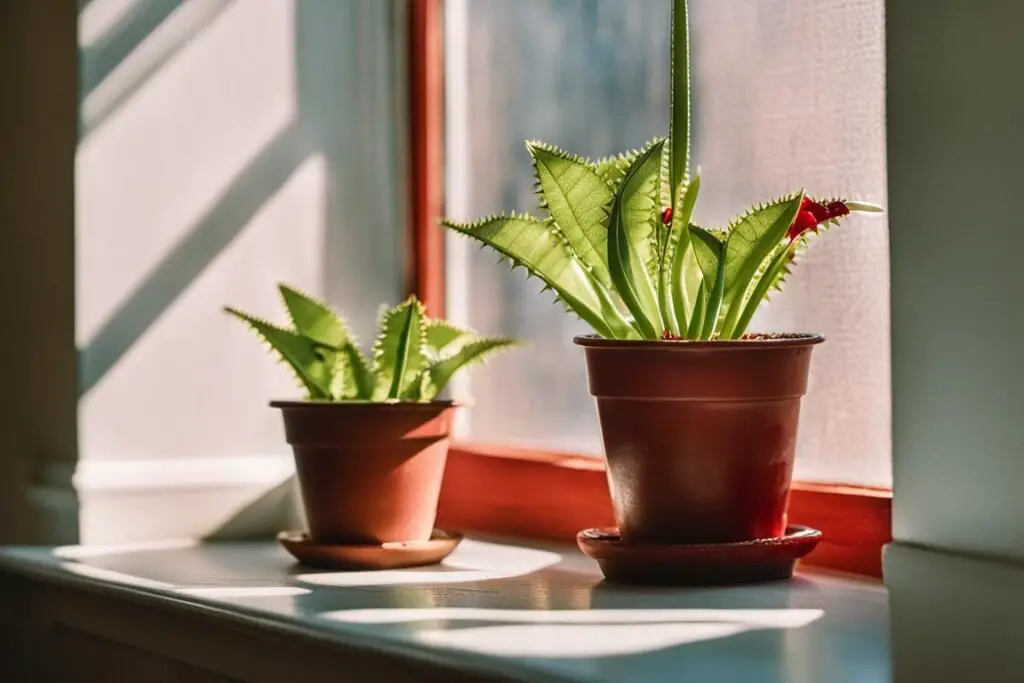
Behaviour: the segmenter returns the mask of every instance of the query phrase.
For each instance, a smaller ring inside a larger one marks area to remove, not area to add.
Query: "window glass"
[[[704,175],[695,222],[718,227],[754,203],[804,186],[811,194],[885,200],[883,0],[691,0],[694,159]],[[447,0],[448,128],[448,214],[464,220],[500,210],[537,211],[530,162],[522,141],[535,137],[591,158],[635,148],[668,130],[668,0]],[[796,476],[802,479],[880,485],[890,484],[890,433],[888,255],[886,218],[854,217],[815,243],[786,285],[757,315],[751,329],[822,332],[829,342],[816,350],[810,390],[804,401]],[[553,304],[539,282],[496,262],[496,254],[449,235],[448,297],[452,315],[481,330],[530,338],[534,347],[478,369],[457,388],[471,395],[476,404],[459,428],[471,439],[598,454],[600,443],[594,408],[587,390],[583,356],[570,339],[589,329]]]

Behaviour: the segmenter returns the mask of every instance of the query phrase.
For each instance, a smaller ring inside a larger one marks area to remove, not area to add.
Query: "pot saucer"
[[[797,560],[812,551],[822,538],[821,532],[810,527],[789,525],[784,536],[742,542],[713,544],[630,544],[622,541],[616,527],[587,529],[577,535],[578,545],[585,554],[598,562],[607,581],[621,583],[673,585],[715,585],[788,579],[792,576]]]
[[[447,532],[435,529],[428,541],[402,542],[391,542],[362,545],[324,544],[313,542],[306,531],[282,531],[277,536],[278,542],[303,565],[322,569],[345,570],[384,570],[436,564],[451,554],[464,537],[460,534]]]

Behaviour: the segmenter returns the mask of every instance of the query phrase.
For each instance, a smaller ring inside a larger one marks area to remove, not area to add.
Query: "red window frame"
[[[610,500],[603,461],[572,454],[505,447],[499,445],[458,442],[451,449],[439,506],[438,524],[443,527],[554,541],[573,541],[579,528],[613,525]],[[436,221],[444,212],[444,45],[443,0],[409,0],[408,62],[410,130],[410,191],[408,289],[423,300],[433,316],[444,315],[444,235]],[[804,560],[805,564],[874,577],[881,577],[881,549],[891,538],[891,490],[826,483],[795,482],[790,495],[789,522],[821,529],[825,540]]]

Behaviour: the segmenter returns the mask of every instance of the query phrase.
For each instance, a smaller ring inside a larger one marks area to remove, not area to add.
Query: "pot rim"
[[[664,340],[660,339],[654,340],[645,339],[635,340],[607,339],[594,334],[574,336],[573,340],[576,345],[588,348],[600,348],[626,350],[634,349],[676,351],[687,349],[699,350],[708,349],[741,351],[746,350],[772,348],[802,347],[820,344],[825,341],[825,337],[818,333],[772,333],[760,334],[756,333],[737,340]]]
[[[386,402],[366,400],[350,400],[342,401],[295,399],[278,399],[269,401],[269,407],[278,408],[345,409],[350,410],[355,409],[406,410],[420,410],[427,411],[442,408],[455,408],[464,407],[464,403],[453,400],[435,400],[427,402],[407,401],[390,401]]]

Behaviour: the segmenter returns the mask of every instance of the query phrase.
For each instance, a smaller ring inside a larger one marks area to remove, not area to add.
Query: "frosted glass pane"
[[[750,204],[804,186],[813,194],[885,199],[883,0],[692,0],[691,21],[694,86],[694,158],[705,176],[696,222],[719,226]],[[471,218],[497,210],[535,210],[529,162],[522,140],[536,137],[590,157],[626,150],[667,132],[669,2],[660,0],[449,0],[448,7],[448,212],[457,218]],[[886,220],[857,217],[814,244],[783,293],[757,314],[754,329],[823,332],[830,340],[817,350],[810,391],[805,400],[796,475],[802,479],[882,485],[890,484],[890,430],[888,256]],[[598,429],[580,352],[570,338],[588,329],[538,293],[540,283],[495,263],[496,257],[452,235],[449,239],[449,297],[452,314],[479,329],[531,338],[535,346],[480,369],[458,389],[470,392],[477,405],[460,427],[468,438],[599,454]]]

